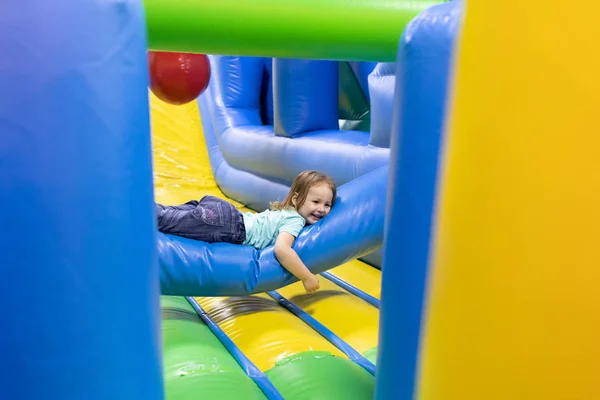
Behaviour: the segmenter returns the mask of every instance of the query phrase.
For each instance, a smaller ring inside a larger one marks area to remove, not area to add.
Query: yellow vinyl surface
[[[378,333],[378,309],[327,280],[321,277],[319,292],[307,295],[301,282],[297,282],[279,290],[277,292],[300,307],[339,336],[361,354],[377,345]]]
[[[164,103],[150,92],[155,194],[156,201],[163,204],[179,204],[208,194],[232,201],[239,209],[246,210],[243,206],[222,194],[213,178],[203,134],[197,102],[174,106]],[[302,321],[265,294],[234,298],[196,298],[200,304],[251,361],[262,371],[270,369],[280,359],[305,351],[328,351],[338,356],[345,357],[339,350]],[[320,276],[321,291],[309,296],[305,295],[301,282],[282,289],[278,292],[300,306],[361,353],[377,345],[378,321],[378,310]],[[361,290],[379,298],[381,271],[358,261],[353,261],[330,271]]]
[[[259,294],[246,297],[231,298],[196,298],[201,306],[208,312],[211,317],[257,367],[263,371],[270,369],[280,359],[305,351],[317,350],[328,351],[339,356],[344,357],[341,352],[301,320],[289,312],[266,294]]]
[[[153,154],[154,182],[156,201],[163,204],[180,204],[192,199],[197,199],[205,195],[212,195],[226,199],[241,209],[246,210],[243,206],[234,200],[226,197],[219,189],[214,179],[208,158],[208,152],[203,134],[198,106],[196,101],[180,106],[173,106],[165,103],[149,92],[150,99]]]
[[[349,262],[329,270],[330,273],[352,285],[359,288],[364,292],[380,300],[381,288],[381,271],[368,265],[358,260],[353,260]]]
[[[600,2],[494,1],[467,1],[463,30],[460,37],[446,151],[428,303],[426,333],[422,349],[419,400],[600,400],[600,57],[598,51],[600,36]]]

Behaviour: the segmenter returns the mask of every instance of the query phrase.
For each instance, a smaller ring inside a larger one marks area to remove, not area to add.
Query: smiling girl
[[[320,289],[318,278],[306,267],[292,247],[295,240],[305,224],[313,225],[328,215],[336,199],[336,186],[331,178],[317,171],[304,171],[295,178],[284,201],[271,203],[271,208],[259,213],[242,213],[231,203],[213,196],[205,196],[199,201],[193,200],[178,206],[156,205],[159,232],[185,237],[210,243],[221,242],[252,246],[259,250],[274,244],[274,253],[281,265],[303,282],[306,292],[310,293]]]

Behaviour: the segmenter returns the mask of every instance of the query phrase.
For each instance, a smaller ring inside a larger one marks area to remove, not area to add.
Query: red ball
[[[207,88],[210,78],[210,65],[207,56],[203,54],[173,53],[169,52],[148,52],[149,62],[150,88],[155,95],[162,100],[168,103],[176,105],[181,105],[195,100]]]

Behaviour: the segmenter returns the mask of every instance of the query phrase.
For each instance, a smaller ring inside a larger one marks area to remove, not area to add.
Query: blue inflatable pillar
[[[126,399],[162,400],[163,396],[160,355],[159,280],[156,257],[147,79],[146,46],[143,10],[141,0],[36,0],[0,2],[0,294],[0,399],[34,399],[89,400]]]
[[[339,130],[338,113],[338,78],[339,70],[338,63],[334,61],[282,59],[273,59],[273,74],[274,129],[276,136],[295,137],[307,132],[319,130]]]
[[[370,145],[378,147],[389,148],[392,129],[391,128],[394,101],[394,97],[396,82],[396,63],[379,63],[368,77],[371,108],[371,122]]]
[[[220,124],[217,129],[224,130],[233,122],[235,126],[256,125],[262,125],[261,114],[261,92],[262,80],[265,70],[265,60],[261,58],[229,56],[209,56],[212,76],[209,86],[216,87],[220,91],[227,94],[223,96],[223,106],[231,110],[232,116],[227,118],[222,114],[218,119]],[[239,86],[231,87],[227,85],[227,76],[234,76],[239,78]],[[215,114],[220,114],[221,110],[215,110]]]
[[[394,101],[395,116],[393,121],[391,145],[390,169],[384,239],[384,256],[383,260],[378,359],[375,400],[411,400],[417,398],[414,388],[418,373],[419,346],[422,334],[424,300],[429,264],[431,228],[434,223],[433,219],[438,178],[438,167],[443,149],[443,133],[449,69],[453,51],[454,39],[460,19],[460,2],[452,2],[434,6],[418,15],[407,27],[401,39],[396,68],[396,93]]]

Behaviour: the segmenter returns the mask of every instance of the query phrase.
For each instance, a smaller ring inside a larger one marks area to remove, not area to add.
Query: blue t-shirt
[[[262,249],[270,245],[274,244],[280,232],[286,232],[296,237],[305,225],[305,219],[294,209],[279,210],[275,211],[269,209],[259,213],[255,213],[247,212],[243,214],[244,221],[246,232],[246,239],[244,243],[258,249]]]

